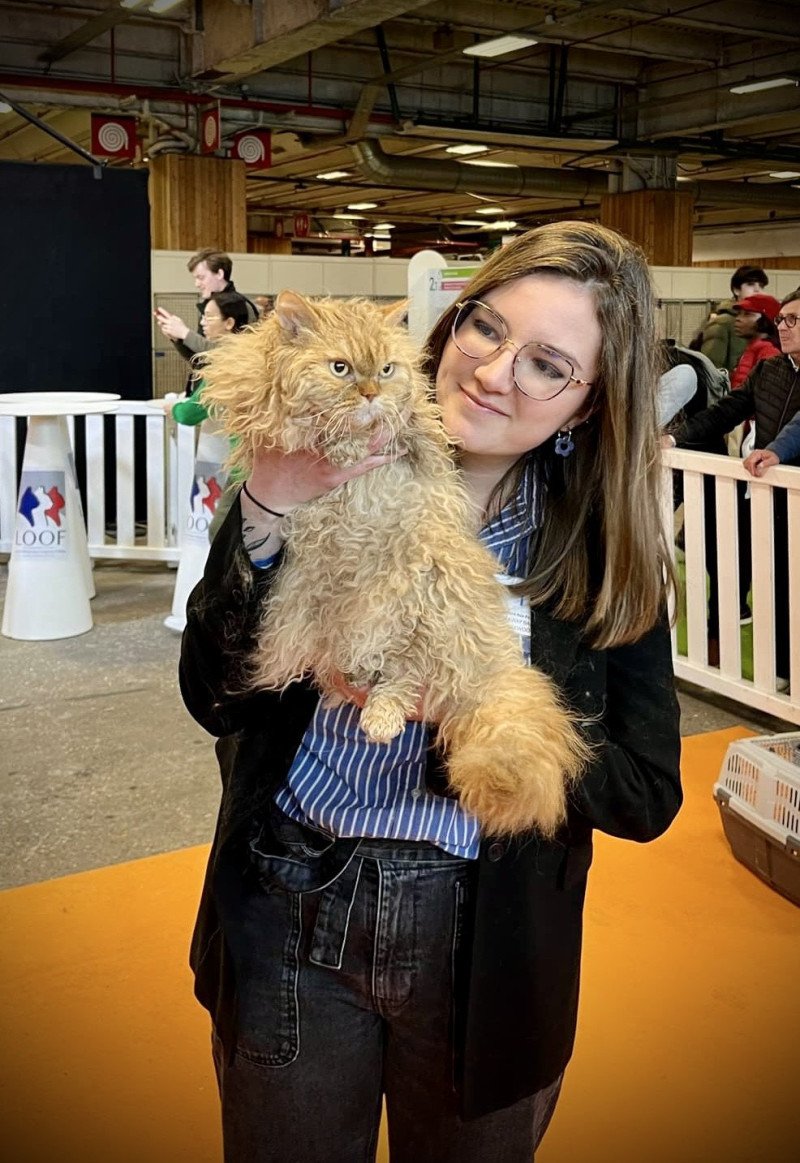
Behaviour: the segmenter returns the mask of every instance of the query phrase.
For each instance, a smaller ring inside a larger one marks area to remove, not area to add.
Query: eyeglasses
[[[545,401],[556,398],[571,382],[583,387],[593,386],[591,382],[575,377],[573,364],[564,356],[537,342],[530,342],[518,347],[509,339],[507,325],[503,318],[480,300],[472,299],[456,304],[457,311],[452,324],[451,333],[454,344],[467,357],[478,360],[492,356],[508,343],[516,352],[512,365],[512,376],[514,384],[523,395],[536,400]]]
[[[777,314],[774,319],[775,326],[777,327],[784,323],[789,330],[795,327],[798,321],[798,316],[795,314]]]

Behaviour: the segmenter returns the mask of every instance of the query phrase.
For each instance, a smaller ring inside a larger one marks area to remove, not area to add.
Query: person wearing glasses
[[[265,559],[263,545],[280,545],[282,522],[307,501],[390,459],[378,446],[360,465],[343,470],[312,454],[262,451],[209,554],[205,575],[189,601],[180,670],[183,697],[190,712],[217,740],[224,797],[192,945],[196,995],[212,1014],[226,1163],[361,1163],[374,1159],[384,1098],[392,1163],[529,1163],[552,1115],[575,1036],[583,906],[594,828],[634,841],[649,841],[666,830],[681,805],[678,716],[665,603],[671,573],[660,513],[655,300],[644,255],[620,235],[590,223],[557,223],[533,230],[494,254],[436,325],[427,345],[426,363],[466,486],[482,516],[481,539],[496,556],[498,572],[515,583],[514,603],[528,660],[549,674],[579,717],[593,756],[570,798],[567,821],[556,835],[487,836],[448,791],[441,757],[429,745],[429,725],[412,720],[392,744],[368,744],[359,729],[358,693],[338,707],[323,705],[310,682],[293,683],[282,692],[235,693],[262,608],[282,558]]]
[[[755,449],[744,461],[744,466],[750,474],[759,477],[770,467],[780,463],[789,464],[800,464],[800,412],[799,410],[764,449]],[[778,332],[782,351],[796,379],[800,366],[800,287],[781,306],[781,310],[774,320]]]
[[[800,408],[800,287],[782,300],[779,313],[774,318],[782,354],[759,362],[739,388],[713,406],[691,418],[670,437],[665,437],[665,443],[707,452],[714,441],[754,415],[753,452],[748,455],[745,466],[750,471],[759,466],[767,467],[778,443],[783,463],[800,464],[800,452],[780,441],[784,430]],[[773,530],[776,673],[778,690],[788,690],[789,672],[789,575],[787,497],[785,489],[776,488],[773,493]],[[750,554],[749,513],[745,502],[739,501],[739,553],[746,557]],[[709,661],[715,645],[718,660],[718,643],[709,637]],[[741,604],[747,595],[739,593]]]

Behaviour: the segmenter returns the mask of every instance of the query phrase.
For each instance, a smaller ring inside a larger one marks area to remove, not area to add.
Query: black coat
[[[741,386],[720,401],[689,419],[674,434],[677,446],[700,451],[716,451],[715,441],[750,417],[755,416],[755,448],[766,448],[800,409],[800,371],[795,370],[787,356],[781,355],[759,362]]]
[[[669,633],[662,623],[635,645],[604,651],[588,649],[578,627],[534,611],[531,637],[532,661],[553,677],[581,718],[597,754],[573,796],[567,823],[551,842],[532,835],[516,841],[484,841],[474,868],[470,955],[457,1006],[456,1046],[462,1113],[468,1119],[508,1105],[554,1081],[571,1056],[576,1024],[584,894],[592,853],[592,828],[636,841],[652,840],[665,830],[681,805],[679,715],[674,691]],[[180,667],[181,689],[189,712],[216,737],[223,787],[222,802],[192,946],[197,997],[209,1010],[229,1053],[236,1046],[236,966],[230,927],[238,894],[260,891],[248,865],[248,841],[255,827],[268,828],[267,805],[287,773],[316,706],[317,694],[309,683],[292,684],[284,693],[234,694],[241,657],[252,642],[258,606],[276,571],[254,571],[242,549],[238,501],[211,547],[205,575],[189,600]],[[444,789],[443,774],[432,750],[427,783],[439,792]]]

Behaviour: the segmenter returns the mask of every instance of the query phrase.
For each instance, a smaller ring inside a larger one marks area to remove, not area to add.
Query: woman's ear
[[[281,291],[275,303],[274,313],[282,327],[294,336],[298,336],[302,330],[315,330],[317,323],[317,314],[310,302],[302,296],[292,291]]]

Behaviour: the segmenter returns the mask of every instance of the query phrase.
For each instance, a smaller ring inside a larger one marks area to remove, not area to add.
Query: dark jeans
[[[374,1160],[383,1098],[386,1102],[392,1163],[529,1163],[552,1115],[561,1082],[504,1110],[467,1122],[460,1120],[454,1086],[452,1023],[454,974],[459,964],[471,864],[426,843],[380,841],[338,842],[353,853],[331,882],[318,875],[320,857],[298,840],[287,845],[287,858],[272,855],[260,862],[262,890],[251,895],[238,973],[239,1037],[234,1058],[227,1063],[218,1040],[214,1048],[221,1099],[226,1163],[367,1163]],[[315,891],[289,891],[305,878]]]

